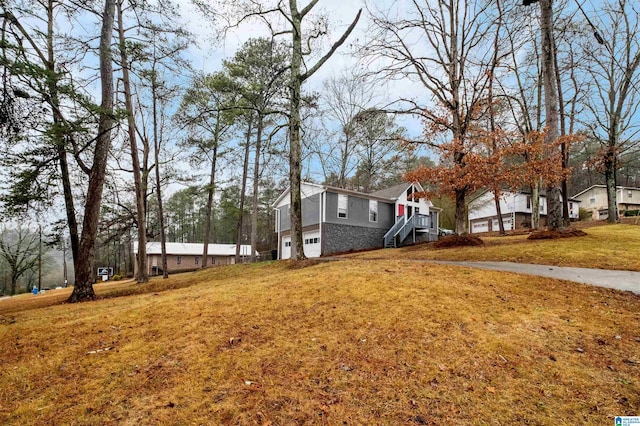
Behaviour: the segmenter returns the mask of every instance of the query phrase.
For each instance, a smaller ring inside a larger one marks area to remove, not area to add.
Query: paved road
[[[585,268],[551,266],[547,265],[524,264],[509,262],[494,262],[484,261],[480,262],[452,261],[427,261],[433,263],[448,264],[493,270],[527,274],[571,281],[632,292],[640,295],[640,272],[617,270],[609,270]]]

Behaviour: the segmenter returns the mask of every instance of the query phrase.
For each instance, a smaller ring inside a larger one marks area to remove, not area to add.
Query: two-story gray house
[[[304,252],[307,258],[359,250],[392,247],[403,244],[420,241],[437,240],[440,208],[435,207],[427,198],[413,199],[413,194],[423,190],[419,183],[404,183],[382,190],[371,193],[363,193],[334,187],[303,182],[301,186],[303,238]],[[273,204],[276,215],[275,231],[278,236],[278,259],[291,258],[290,206],[290,190],[286,189]]]

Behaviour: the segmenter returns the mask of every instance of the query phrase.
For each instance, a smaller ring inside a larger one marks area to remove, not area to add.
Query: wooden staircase
[[[395,248],[405,240],[411,233],[415,229],[422,229],[429,228],[430,224],[429,222],[430,216],[417,214],[412,216],[408,219],[404,216],[398,216],[395,223],[384,236],[384,248]]]

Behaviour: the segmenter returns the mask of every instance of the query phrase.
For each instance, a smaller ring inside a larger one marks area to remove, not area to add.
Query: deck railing
[[[418,214],[412,216],[408,219],[404,216],[398,216],[396,222],[384,236],[384,247],[396,247],[395,240],[396,236],[400,235],[400,243],[416,228],[422,229],[430,227],[430,216]]]

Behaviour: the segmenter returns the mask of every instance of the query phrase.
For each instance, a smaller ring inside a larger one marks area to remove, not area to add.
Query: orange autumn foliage
[[[468,193],[484,188],[497,192],[504,188],[518,188],[527,186],[538,178],[546,184],[557,183],[570,173],[570,169],[562,169],[560,147],[562,143],[571,144],[580,137],[573,135],[560,137],[551,146],[544,142],[545,132],[531,131],[524,137],[502,130],[491,131],[476,128],[469,132],[470,136],[466,142],[454,141],[436,146],[436,150],[440,152],[441,160],[440,165],[433,167],[421,167],[405,175],[407,181],[425,182],[430,189],[424,194],[417,194],[423,196],[435,194],[453,195],[456,190],[463,190]]]

